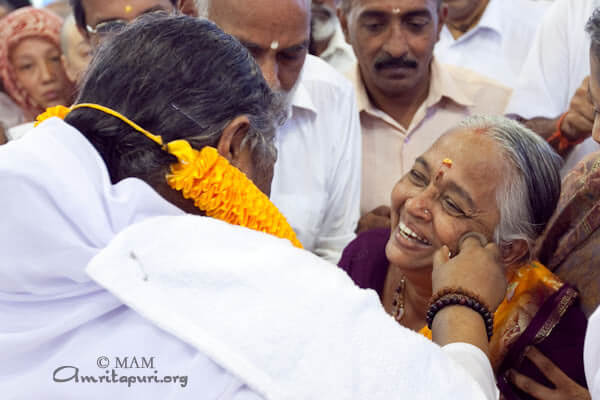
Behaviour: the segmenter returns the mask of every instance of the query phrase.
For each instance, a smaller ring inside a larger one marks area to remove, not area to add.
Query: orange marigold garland
[[[153,135],[119,113],[104,106],[85,103],[68,108],[61,106],[52,107],[37,117],[36,126],[48,118],[55,117],[63,119],[73,109],[85,107],[96,109],[120,119],[161,146],[165,150],[177,157],[179,163],[171,165],[171,173],[166,176],[167,182],[171,188],[181,192],[185,199],[193,199],[195,206],[204,211],[207,216],[290,240],[295,247],[303,247],[285,218],[265,194],[259,190],[245,174],[233,166],[212,147],[205,147],[200,151],[193,149],[186,140],[177,140],[164,145],[160,136]]]
[[[288,239],[297,247],[302,247],[291,227],[281,213],[265,194],[259,190],[245,174],[233,166],[212,147],[205,147],[200,151],[193,149],[186,140],[179,140],[168,143],[167,148],[169,153],[176,156],[181,162],[171,165],[171,174],[167,175],[167,181],[170,187],[181,192],[186,199],[193,199],[196,207],[205,211],[207,216],[219,219],[227,222]]]

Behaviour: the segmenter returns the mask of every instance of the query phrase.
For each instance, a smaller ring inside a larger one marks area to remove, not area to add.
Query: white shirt
[[[600,307],[589,317],[584,348],[584,365],[587,385],[593,400],[600,399]]]
[[[514,87],[529,50],[537,28],[546,10],[551,3],[545,1],[541,2],[535,2],[528,0],[490,0],[487,7],[476,26],[455,40],[446,24],[442,29],[439,41],[435,47],[435,55],[442,63],[455,65],[467,68],[494,79],[508,87]]]
[[[297,235],[304,248],[336,264],[343,249],[355,236],[354,232],[359,217],[361,154],[360,128],[355,97],[352,85],[329,65],[321,59],[309,55],[306,59],[300,80],[292,101],[292,116],[278,132],[277,139],[278,156],[271,191],[271,199],[287,219]]]
[[[336,30],[327,47],[319,56],[331,65],[338,71],[341,73],[345,73],[351,69],[356,63],[356,58],[352,46],[346,42],[341,26],[338,21],[336,26]]]
[[[537,32],[513,95],[506,111],[509,115],[518,115],[526,119],[538,117],[555,118],[567,111],[571,99],[583,81],[590,73],[589,53],[590,49],[590,39],[584,28],[594,9],[600,5],[600,0],[556,0],[548,10]],[[600,146],[590,137],[571,151],[561,171],[563,176],[570,170],[587,154],[600,150]]]

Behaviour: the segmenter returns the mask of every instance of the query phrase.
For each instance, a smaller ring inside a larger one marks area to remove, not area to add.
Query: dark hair
[[[95,55],[84,78],[77,103],[96,103],[117,111],[153,134],[162,136],[165,143],[178,139],[186,139],[193,147],[216,146],[224,127],[237,116],[246,115],[250,122],[250,128],[243,144],[249,144],[255,164],[275,162],[276,154],[273,142],[277,123],[281,122],[283,111],[280,100],[270,90],[253,58],[237,40],[223,32],[211,21],[184,16],[169,16],[165,14],[155,13],[139,17],[123,31],[103,43]],[[177,160],[152,141],[117,118],[91,108],[79,108],[68,114],[65,121],[80,130],[96,148],[106,163],[112,183],[128,177],[137,177],[149,182],[165,175],[169,166]]]
[[[69,0],[72,10],[77,26],[78,26],[85,31],[87,26],[85,11],[81,0]],[[170,0],[172,4],[176,7],[177,5],[177,0]]]

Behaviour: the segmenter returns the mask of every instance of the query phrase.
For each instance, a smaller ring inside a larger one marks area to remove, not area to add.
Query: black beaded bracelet
[[[472,297],[457,293],[450,293],[442,296],[432,303],[430,305],[426,317],[426,321],[429,329],[431,329],[433,320],[435,316],[440,310],[449,305],[459,305],[468,307],[479,313],[482,317],[485,323],[487,336],[489,341],[493,333],[493,315],[487,307]]]

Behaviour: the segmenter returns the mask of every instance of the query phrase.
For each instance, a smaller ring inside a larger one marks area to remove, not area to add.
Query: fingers
[[[388,217],[388,219],[391,215],[391,208],[388,206],[383,205],[381,206],[380,206],[371,211],[371,213],[377,216],[384,217]]]
[[[458,246],[459,250],[462,250],[464,246],[468,246],[475,245],[476,241],[471,241],[468,239],[475,239],[479,243],[481,247],[485,247],[486,246],[488,242],[487,238],[482,234],[478,232],[467,232],[459,239]],[[465,243],[468,242],[470,243]]]
[[[525,353],[525,356],[530,359],[547,378],[557,386],[561,386],[560,384],[564,382],[569,382],[570,384],[571,379],[561,370],[548,358],[538,350],[534,347],[528,347]]]
[[[450,260],[450,252],[449,248],[445,245],[444,245],[434,253],[433,264],[434,268],[438,267],[446,263]]]
[[[516,386],[524,392],[532,396],[537,399],[544,400],[551,400],[555,398],[555,394],[553,390],[542,385],[530,378],[516,371],[511,369],[508,373],[509,380],[513,382],[515,386]]]
[[[391,222],[389,217],[381,216],[376,215],[371,212],[364,215],[359,219],[358,225],[356,231],[357,234],[373,229],[378,228],[390,228],[390,224]]]

